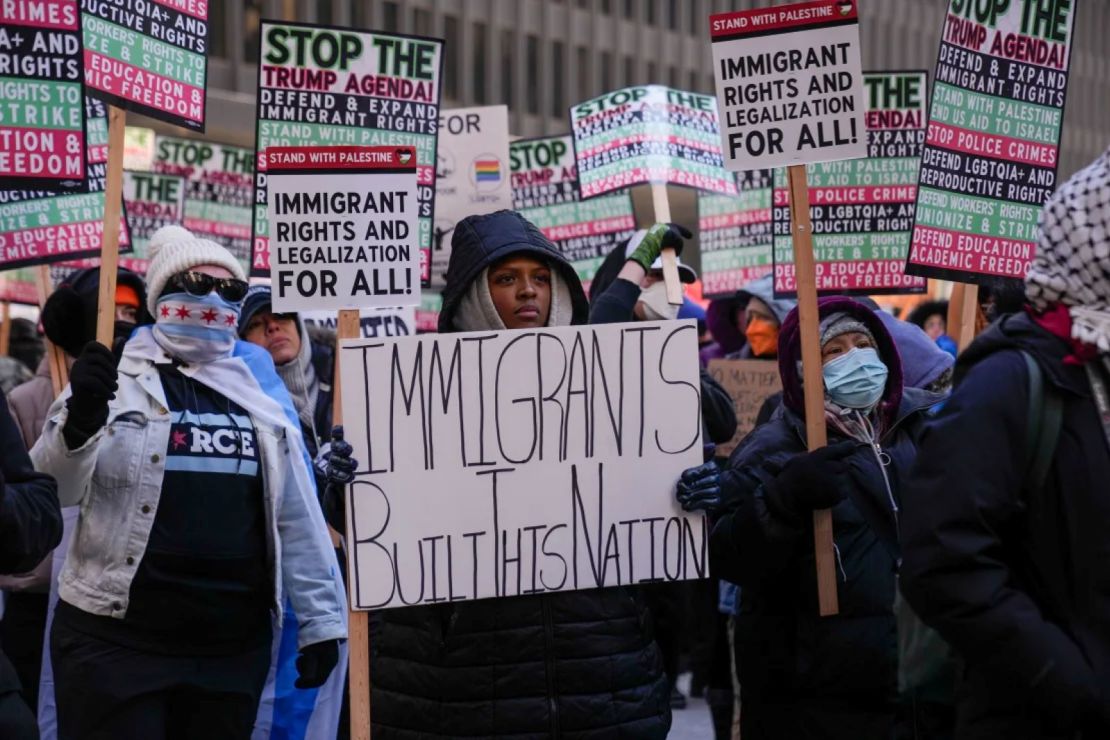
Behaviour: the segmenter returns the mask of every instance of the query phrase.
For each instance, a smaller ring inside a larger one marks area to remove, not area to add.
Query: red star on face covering
[[[177,317],[183,319],[187,318],[191,316],[191,312],[183,305],[177,308],[175,312]]]
[[[229,326],[234,326],[237,320],[235,315],[231,314],[227,314],[225,319],[225,323]]]
[[[170,315],[170,311],[169,307],[164,305],[160,310],[161,317],[167,317]]]
[[[187,442],[185,432],[181,431],[175,431],[172,435],[172,444],[175,449],[186,446]]]
[[[202,313],[202,317],[205,322],[209,324],[217,320],[217,312],[213,309],[208,309]]]

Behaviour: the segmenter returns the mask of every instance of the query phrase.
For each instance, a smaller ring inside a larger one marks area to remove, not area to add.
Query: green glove
[[[681,225],[670,223],[656,223],[650,228],[628,256],[628,260],[636,262],[649,272],[653,269],[652,265],[659,257],[663,248],[674,248],[677,254],[681,253],[684,243],[683,239],[692,237],[691,232]]]

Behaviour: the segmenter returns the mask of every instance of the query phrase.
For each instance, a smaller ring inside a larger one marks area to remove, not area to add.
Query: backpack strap
[[[1024,488],[1027,493],[1039,492],[1045,484],[1055,453],[1059,434],[1062,424],[1062,400],[1059,395],[1046,387],[1042,370],[1031,354],[1022,349],[1021,353],[1026,365],[1030,386],[1025,447],[1028,464],[1025,478],[1026,484]]]

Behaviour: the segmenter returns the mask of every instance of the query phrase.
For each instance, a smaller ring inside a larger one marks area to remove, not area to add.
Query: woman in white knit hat
[[[346,637],[345,602],[336,578],[337,565],[314,494],[309,464],[291,402],[265,350],[236,340],[240,306],[247,289],[241,265],[225,248],[173,225],[151,238],[147,303],[157,323],[137,330],[125,348],[117,369],[110,352],[94,342],[86,346],[71,370],[71,384],[51,408],[43,434],[31,453],[38,469],[57,476],[63,505],[81,505],[81,514],[61,577],[51,642],[60,738],[249,738],[271,659],[271,620],[288,597],[299,620],[298,688],[321,686],[337,663],[339,642]]]

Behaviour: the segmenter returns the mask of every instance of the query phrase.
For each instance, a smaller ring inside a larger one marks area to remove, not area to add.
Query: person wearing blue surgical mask
[[[847,298],[824,298],[818,302],[827,447],[808,453],[797,308],[785,317],[779,336],[778,357],[784,402],[773,418],[744,439],[721,470],[713,462],[684,472],[677,485],[677,500],[687,511],[704,510],[711,516],[710,560],[713,573],[740,586],[740,606],[735,625],[735,655],[741,694],[741,734],[747,740],[782,738],[877,740],[892,737],[896,710],[897,638],[894,608],[899,552],[899,490],[915,457],[920,428],[936,395],[903,386],[903,371],[895,343],[879,316],[862,304]],[[839,616],[823,619],[818,611],[812,513],[823,508],[832,510]]]

